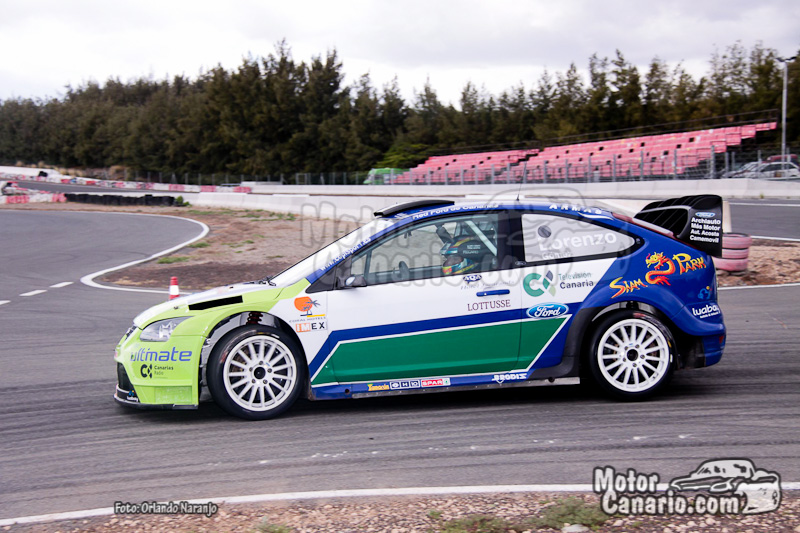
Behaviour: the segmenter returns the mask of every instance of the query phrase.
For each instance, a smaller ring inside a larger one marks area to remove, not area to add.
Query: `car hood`
[[[151,322],[156,318],[169,318],[177,316],[184,316],[194,314],[189,311],[189,307],[196,304],[259,292],[260,300],[268,301],[277,299],[284,287],[254,282],[247,282],[223,286],[184,296],[161,303],[146,310],[134,318],[134,325],[141,328]]]

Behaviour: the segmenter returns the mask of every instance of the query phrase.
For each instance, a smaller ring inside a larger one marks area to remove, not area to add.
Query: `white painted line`
[[[785,284],[759,285],[745,286],[719,287],[718,290],[730,290],[753,289],[776,288],[785,287],[800,286],[800,283],[787,283]]]
[[[201,233],[194,238],[166,250],[161,251],[146,258],[134,261],[83,276],[80,280],[83,284],[97,288],[133,292],[142,292],[149,293],[168,294],[168,290],[143,289],[111,286],[102,285],[94,281],[94,278],[98,277],[107,273],[122,269],[154,259],[180,249],[204,237],[208,234],[209,230],[208,226],[201,222],[187,218],[180,217],[169,215],[157,215],[138,213],[114,213],[118,214],[144,216],[159,216],[179,219],[188,221],[199,225],[203,228]]]
[[[72,284],[74,282],[60,282],[62,283],[57,283],[53,285],[49,286],[52,288],[61,288]]]
[[[800,239],[796,238],[780,238],[776,237],[760,236],[750,236],[754,239],[773,240],[779,241],[796,242],[800,242]]]
[[[10,303],[10,300],[0,300],[0,305],[4,305],[5,304]]]
[[[431,496],[508,493],[565,492],[594,492],[591,484],[540,484],[538,485],[503,485],[405,488],[379,489],[361,489],[297,492],[209,498],[203,499],[185,500],[192,504],[205,503],[228,504],[307,500],[341,498],[354,498],[406,496]],[[0,527],[22,524],[26,524],[107,516],[114,514],[113,506],[93,509],[4,519],[0,519]],[[800,482],[782,482],[781,486],[782,490],[800,490]],[[665,491],[669,486],[665,483],[661,483],[656,486],[659,491]]]
[[[19,295],[24,297],[33,296],[47,292],[46,290],[35,290],[21,294]]]
[[[729,205],[755,206],[764,207],[800,207],[800,204],[769,204],[763,203],[741,202],[729,202]]]

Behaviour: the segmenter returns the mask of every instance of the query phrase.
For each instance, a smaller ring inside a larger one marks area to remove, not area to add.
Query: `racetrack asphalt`
[[[575,386],[545,387],[328,402],[301,402],[281,419],[253,423],[231,418],[209,402],[196,411],[146,412],[121,408],[112,401],[115,379],[114,346],[139,311],[164,299],[161,295],[100,290],[76,282],[85,274],[147,256],[195,236],[201,230],[192,223],[166,218],[109,214],[0,210],[1,277],[0,336],[0,518],[112,506],[115,501],[171,500],[265,493],[338,489],[505,484],[590,483],[593,467],[607,465],[661,475],[661,482],[694,470],[704,459],[748,456],[758,467],[779,472],[783,481],[800,481],[800,351],[796,345],[800,328],[800,286],[723,291],[720,300],[730,335],[722,363],[709,368],[677,373],[668,392],[654,400],[640,403],[616,403]],[[71,281],[71,285],[52,289],[50,285]],[[20,297],[37,289],[48,292]]]

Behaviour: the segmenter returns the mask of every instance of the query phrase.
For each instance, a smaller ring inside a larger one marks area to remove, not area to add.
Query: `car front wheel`
[[[207,377],[210,393],[217,404],[229,414],[249,420],[262,420],[272,418],[283,413],[294,403],[305,384],[305,364],[300,355],[300,349],[293,340],[275,328],[259,325],[254,325],[233,330],[220,340],[214,348],[208,362]]]
[[[592,348],[589,359],[590,367],[593,379],[604,391],[617,398],[631,400],[642,399],[653,395],[669,381],[673,368],[673,355],[674,343],[668,329],[654,316],[639,311],[623,310],[611,314],[600,321],[594,331],[591,344]]]

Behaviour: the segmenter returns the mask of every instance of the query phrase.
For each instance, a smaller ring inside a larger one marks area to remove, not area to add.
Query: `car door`
[[[517,223],[522,234],[521,271],[521,300],[527,321],[522,322],[519,367],[529,370],[554,366],[561,362],[569,324],[589,294],[600,281],[617,258],[633,250],[640,243],[635,237],[606,226],[601,223],[570,214],[572,210],[580,212],[581,207],[563,206],[564,212],[522,212]]]
[[[348,383],[413,378],[436,378],[427,382],[437,385],[449,385],[449,377],[505,371],[515,368],[519,344],[519,271],[509,268],[513,261],[507,254],[505,240],[507,221],[503,211],[438,216],[407,224],[357,253],[339,267],[337,287],[328,292],[328,314],[330,331],[325,364],[312,380],[312,385],[328,382]],[[340,281],[349,277],[350,288]]]

